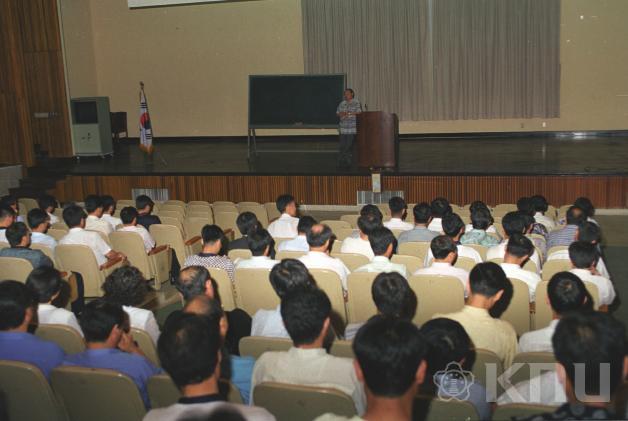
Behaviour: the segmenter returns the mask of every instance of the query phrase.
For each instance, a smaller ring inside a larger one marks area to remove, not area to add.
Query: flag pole
[[[153,144],[153,137],[152,122],[150,118],[148,107],[148,103],[144,89],[144,85],[143,81],[140,81],[140,92],[139,94],[140,108],[144,107],[146,111],[146,121],[148,121],[148,128],[143,127],[145,123],[142,122],[142,114],[140,120],[140,148],[146,152],[150,156],[154,152],[165,166],[169,166],[167,162],[163,156],[157,149]],[[146,129],[150,130],[150,146],[146,147],[142,142],[142,130],[144,129],[146,134]]]

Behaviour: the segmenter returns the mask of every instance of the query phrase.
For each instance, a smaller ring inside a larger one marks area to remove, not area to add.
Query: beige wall
[[[300,0],[265,0],[173,7],[129,10],[126,0],[62,0],[72,25],[64,25],[71,96],[93,91],[95,79],[98,95],[110,95],[112,111],[128,111],[131,137],[138,135],[134,122],[138,107],[138,81],[144,80],[156,136],[234,136],[246,134],[248,97],[247,80],[249,74],[290,74],[303,72],[303,61]],[[562,0],[561,67],[561,117],[557,119],[451,121],[431,122],[401,122],[401,131],[405,133],[445,132],[568,130],[603,130],[628,128],[628,50],[624,47],[628,34],[628,0]],[[334,132],[318,130],[305,132],[310,134]],[[93,46],[93,54],[87,54],[90,42]],[[283,130],[280,134],[303,133]],[[91,14],[91,20],[84,19],[85,13]]]

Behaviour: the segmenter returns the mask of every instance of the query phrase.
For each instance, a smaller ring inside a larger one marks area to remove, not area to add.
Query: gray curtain
[[[371,110],[384,110],[397,113],[401,120],[438,120],[558,117],[560,101],[560,0],[302,0],[305,73],[347,73],[348,85],[355,89],[358,97]]]

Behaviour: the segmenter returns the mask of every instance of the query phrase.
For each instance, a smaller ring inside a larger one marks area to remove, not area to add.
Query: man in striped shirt
[[[340,140],[340,154],[338,163],[339,167],[346,168],[351,166],[353,145],[356,137],[357,129],[357,115],[363,111],[360,103],[355,97],[353,89],[345,89],[344,94],[344,99],[339,105],[337,109],[337,114],[340,120],[339,124]]]

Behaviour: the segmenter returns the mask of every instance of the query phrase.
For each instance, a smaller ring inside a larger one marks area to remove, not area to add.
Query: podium
[[[363,112],[357,115],[357,162],[359,167],[364,168],[388,168],[392,169],[397,167],[398,159],[398,132],[398,118],[396,114],[389,113],[381,111],[371,111],[369,112]]]

